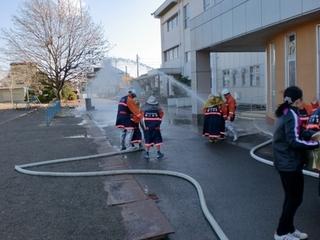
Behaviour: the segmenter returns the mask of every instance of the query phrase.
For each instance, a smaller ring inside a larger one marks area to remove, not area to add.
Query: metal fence
[[[53,101],[49,104],[45,110],[45,118],[47,126],[49,126],[51,121],[52,121],[52,120],[57,114],[61,109],[61,105],[60,101],[57,101],[55,100]]]
[[[260,95],[256,96],[252,96],[251,99],[251,104],[250,109],[253,110],[255,108],[265,109],[266,107],[266,95]]]

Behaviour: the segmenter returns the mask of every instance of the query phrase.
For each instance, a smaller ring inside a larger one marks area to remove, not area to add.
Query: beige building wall
[[[12,62],[10,65],[10,70],[9,74],[5,78],[1,79],[0,86],[0,88],[11,88],[9,89],[22,88],[27,87],[31,89],[36,90],[40,89],[41,85],[36,81],[35,76],[36,72],[38,71],[36,67],[36,64],[31,63],[19,62]]]
[[[36,65],[32,63],[11,63],[10,66],[10,78],[12,81],[12,87],[14,88],[27,87],[31,87],[36,84],[35,79],[35,75],[37,71]]]
[[[271,54],[269,45],[273,42],[275,47],[275,82],[274,89],[270,89],[272,84],[267,84],[268,94],[268,108],[267,114],[270,122],[274,119],[270,92],[275,91],[275,102],[277,105],[283,102],[283,92],[285,88],[289,86],[288,79],[287,68],[286,39],[287,35],[294,33],[296,40],[296,85],[302,89],[304,94],[303,101],[309,105],[314,96],[319,99],[319,81],[318,77],[319,67],[317,63],[319,60],[317,54],[317,27],[320,23],[320,18],[316,20],[289,28],[275,35],[268,40],[266,48],[267,50],[267,82],[271,83],[272,79],[272,74],[269,74],[271,70],[270,58]]]

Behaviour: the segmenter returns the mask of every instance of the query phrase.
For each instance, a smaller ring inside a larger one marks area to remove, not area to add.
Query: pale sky
[[[80,0],[74,0],[82,3],[89,7],[89,11],[95,23],[101,23],[105,31],[105,36],[113,47],[107,56],[112,57],[126,59],[136,61],[136,55],[139,55],[139,62],[153,68],[159,68],[161,63],[160,19],[155,19],[151,14],[166,1],[164,0]],[[11,16],[17,14],[18,6],[26,0],[10,0],[3,3],[0,9],[0,28],[12,28]],[[135,77],[135,68],[134,64],[126,64],[128,72]],[[10,67],[0,63],[2,69]],[[116,66],[120,68],[121,66]]]

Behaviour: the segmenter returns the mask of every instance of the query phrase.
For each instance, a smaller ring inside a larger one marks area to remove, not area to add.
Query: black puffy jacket
[[[284,114],[276,119],[274,126],[273,143],[273,151],[274,167],[279,171],[301,171],[306,160],[305,150],[310,150],[319,147],[318,141],[310,140],[303,140],[303,136],[308,135],[303,133],[303,130],[301,126],[301,121],[296,113],[297,109],[296,107],[291,107],[284,110]]]

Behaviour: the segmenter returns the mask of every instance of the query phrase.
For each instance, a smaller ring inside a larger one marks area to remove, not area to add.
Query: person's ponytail
[[[278,117],[282,116],[284,112],[284,109],[289,108],[290,104],[289,105],[288,101],[284,101],[283,103],[279,105],[275,112],[275,116]]]
[[[283,94],[284,102],[278,106],[278,107],[275,112],[275,116],[278,117],[279,117],[284,114],[284,109],[289,108],[291,104],[297,100],[297,99],[302,98],[303,93],[301,89],[299,87],[295,86],[291,86],[287,88],[286,88]]]

